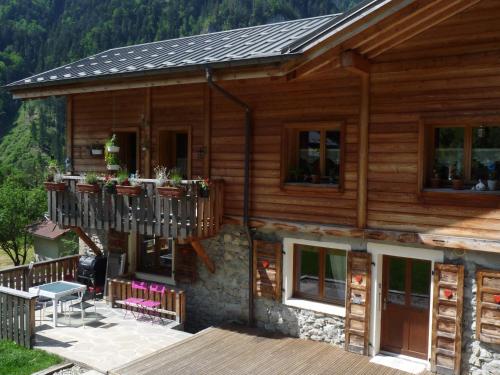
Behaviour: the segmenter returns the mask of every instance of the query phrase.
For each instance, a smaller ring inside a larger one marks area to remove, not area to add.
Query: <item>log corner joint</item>
[[[353,50],[347,50],[341,53],[340,58],[341,66],[347,70],[359,75],[366,76],[370,75],[371,62],[366,58]]]
[[[88,247],[94,252],[96,256],[100,256],[102,255],[102,251],[101,250],[89,236],[79,227],[71,227],[71,228]]]

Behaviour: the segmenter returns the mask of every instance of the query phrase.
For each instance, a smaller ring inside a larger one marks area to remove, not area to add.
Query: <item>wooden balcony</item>
[[[50,219],[62,227],[79,227],[84,229],[113,230],[121,232],[135,232],[145,235],[153,235],[185,241],[195,240],[213,236],[218,232],[222,222],[223,206],[223,180],[213,181],[208,198],[198,196],[198,182],[191,180],[182,182],[186,190],[185,196],[178,198],[169,198],[158,195],[155,185],[155,180],[147,179],[141,179],[142,190],[141,194],[135,197],[110,193],[101,187],[97,193],[85,193],[77,191],[77,183],[83,178],[78,176],[66,176],[64,180],[66,184],[64,191],[48,191],[48,208]]]

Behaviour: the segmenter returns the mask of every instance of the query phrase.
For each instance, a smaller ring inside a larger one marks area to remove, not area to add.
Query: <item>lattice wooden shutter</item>
[[[481,270],[476,273],[477,279],[477,295],[476,324],[476,335],[479,340],[487,343],[500,344],[500,271],[486,270]]]
[[[253,243],[253,258],[254,280],[253,290],[254,296],[259,297],[270,298],[279,301],[281,300],[282,292],[282,246],[280,242],[273,243],[256,240]]]
[[[464,267],[461,265],[442,264],[436,263],[434,271],[433,310],[432,335],[432,355],[431,362],[433,373],[460,375],[462,322],[463,302]]]
[[[371,271],[371,254],[349,251],[347,259],[346,308],[345,335],[345,347],[347,351],[368,355],[369,337],[370,305]]]

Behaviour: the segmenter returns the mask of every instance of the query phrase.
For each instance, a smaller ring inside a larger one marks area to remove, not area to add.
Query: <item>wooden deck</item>
[[[369,357],[349,353],[328,344],[262,333],[261,331],[232,327],[230,328],[209,328],[183,341],[115,370],[111,371],[112,375],[211,374],[298,374],[302,375],[323,374],[404,375],[408,373],[394,369],[371,363]]]

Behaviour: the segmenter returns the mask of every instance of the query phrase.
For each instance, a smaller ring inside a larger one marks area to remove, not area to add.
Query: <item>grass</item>
[[[19,375],[28,375],[47,368],[62,362],[61,358],[57,356],[38,349],[27,349],[9,341],[0,341],[0,374]]]
[[[4,251],[0,249],[0,270],[14,267],[12,261]],[[34,248],[32,245],[28,250],[28,254],[26,262],[27,265],[32,260],[34,260]]]

